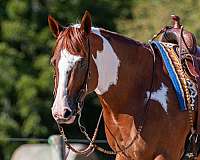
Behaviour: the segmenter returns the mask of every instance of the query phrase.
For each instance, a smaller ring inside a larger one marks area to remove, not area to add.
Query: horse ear
[[[87,34],[89,34],[91,31],[92,24],[91,19],[91,14],[86,10],[81,22],[81,26],[80,29]]]
[[[53,17],[49,16],[48,17],[48,21],[49,27],[55,38],[56,37],[57,38],[59,34],[63,29],[63,28]]]

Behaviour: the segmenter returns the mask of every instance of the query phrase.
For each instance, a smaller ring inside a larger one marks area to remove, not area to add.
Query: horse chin
[[[57,119],[57,123],[60,124],[70,124],[74,123],[74,122],[76,118],[76,116],[70,116],[69,118]]]
[[[76,116],[71,116],[66,122],[66,124],[70,124],[74,123]]]

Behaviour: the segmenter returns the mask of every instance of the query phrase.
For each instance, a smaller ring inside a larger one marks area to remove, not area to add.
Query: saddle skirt
[[[190,107],[191,110],[196,110],[197,107],[195,107],[197,104],[197,84],[196,80],[199,75],[196,71],[194,64],[193,57],[190,55],[184,55],[184,58],[179,59],[179,48],[177,44],[163,42],[157,41],[152,41],[151,44],[155,51],[158,51],[162,58],[164,64],[166,68],[173,85],[179,104],[180,110],[183,111],[187,110]],[[183,55],[180,56],[183,57]]]

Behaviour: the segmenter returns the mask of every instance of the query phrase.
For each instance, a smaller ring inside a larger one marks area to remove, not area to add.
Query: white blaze
[[[164,83],[161,83],[161,85],[160,89],[159,89],[156,91],[151,93],[151,97],[150,99],[157,101],[160,103],[165,112],[167,112],[168,107],[167,104],[168,99],[167,94],[168,90],[167,85],[166,87]],[[148,91],[146,92],[147,96],[147,100],[150,94],[150,92]]]
[[[97,55],[96,59],[92,54],[93,59],[95,62],[97,67],[98,73],[98,84],[95,90],[96,93],[100,95],[101,95],[108,91],[109,87],[112,85],[116,85],[118,80],[118,71],[120,64],[119,58],[117,56],[108,40],[101,35],[99,29],[97,28],[92,28],[92,31],[101,37],[103,41],[103,50],[101,51],[97,51]]]
[[[63,109],[65,109],[63,108],[69,105],[67,103],[66,105],[67,91],[68,75],[69,73],[72,69],[76,62],[80,60],[81,58],[80,56],[76,56],[69,53],[66,49],[62,49],[60,55],[60,59],[58,63],[58,67],[59,77],[58,85],[56,97],[53,105],[53,109],[57,110],[59,113],[59,109],[61,113]],[[58,108],[55,107],[57,106]]]

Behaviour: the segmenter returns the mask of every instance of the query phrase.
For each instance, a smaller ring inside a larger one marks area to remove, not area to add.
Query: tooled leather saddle
[[[200,134],[200,47],[197,46],[196,38],[195,38],[194,34],[182,28],[184,27],[180,24],[180,19],[178,16],[172,15],[172,22],[173,26],[167,27],[166,28],[161,37],[161,41],[163,42],[167,42],[177,44],[179,47],[179,55],[178,55],[180,59],[183,63],[181,64],[185,65],[185,68],[188,74],[193,81],[196,82],[198,90],[198,96],[197,109],[196,109],[198,114],[196,122],[197,125],[196,126],[197,133]]]
[[[200,133],[200,48],[197,44],[194,34],[182,28],[184,27],[180,24],[180,19],[178,16],[172,15],[172,21],[173,27],[169,26],[165,27],[162,33],[161,40],[163,42],[167,42],[177,44],[179,48],[179,53],[178,57],[179,57],[185,70],[191,79],[196,83],[197,89],[197,105],[196,109],[197,117],[194,121],[196,132],[195,130],[195,134],[191,134],[190,138],[188,140],[186,149],[182,159],[184,160],[189,159],[196,159],[200,151],[200,141],[199,137]]]

